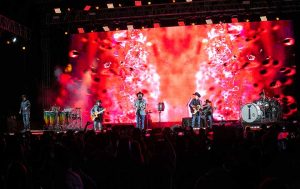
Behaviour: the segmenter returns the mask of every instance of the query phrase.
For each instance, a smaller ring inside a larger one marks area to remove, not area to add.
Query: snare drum
[[[259,106],[257,104],[253,103],[248,103],[250,104],[247,104],[242,107],[241,114],[242,114],[241,116],[243,121],[249,123],[251,123],[257,121],[261,119],[263,115],[263,113]]]

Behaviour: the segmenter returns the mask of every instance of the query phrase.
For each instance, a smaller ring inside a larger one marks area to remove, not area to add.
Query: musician
[[[203,107],[202,114],[204,118],[204,126],[207,126],[208,128],[212,128],[213,120],[213,111],[212,102],[208,99],[206,99],[204,104]],[[208,121],[209,123],[206,122]]]
[[[257,102],[264,102],[268,100],[268,99],[265,94],[263,90],[260,94],[259,92],[259,100],[258,98]]]
[[[196,127],[200,128],[201,119],[201,115],[200,112],[202,109],[202,103],[200,99],[201,95],[197,92],[193,93],[194,97],[190,102],[189,104],[190,110],[192,114],[192,127]],[[197,126],[195,125],[196,121],[197,119]]]
[[[143,99],[144,95],[142,92],[138,92],[136,95],[137,97],[134,101],[134,106],[136,110],[136,124],[137,128],[141,129],[142,131],[144,128],[144,126],[146,114],[146,104],[147,104],[145,99],[144,98]]]
[[[258,105],[261,110],[263,114],[263,118],[269,118],[270,116],[270,99],[266,97],[265,92],[263,91],[260,93],[259,94],[260,97],[256,100],[253,102]]]
[[[95,131],[97,130],[101,130],[103,125],[102,126],[103,120],[103,116],[105,109],[102,105],[102,104],[101,100],[97,100],[95,105],[92,108],[90,112],[92,120],[93,120],[94,125],[94,129]]]
[[[22,118],[24,127],[24,131],[26,131],[30,130],[30,114],[31,104],[29,100],[28,100],[26,95],[24,94],[21,96],[22,100],[20,106],[19,114],[22,114]]]

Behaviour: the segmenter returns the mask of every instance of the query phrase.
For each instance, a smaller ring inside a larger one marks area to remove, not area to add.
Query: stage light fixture
[[[213,24],[213,23],[212,19],[209,19],[209,18],[205,20],[206,22],[206,24]]]
[[[84,7],[84,11],[89,11],[91,7],[90,5],[87,5]]]
[[[113,3],[107,3],[107,7],[110,8],[114,8],[114,7]]]
[[[260,20],[263,21],[267,21],[267,17],[265,16],[260,16]]]
[[[128,24],[130,25],[127,25],[127,29],[130,31],[132,31],[134,28],[132,24]]]
[[[178,19],[178,25],[181,26],[185,26],[185,24],[184,20],[180,19],[179,21]]]
[[[84,33],[85,33],[84,28],[81,27],[76,29],[79,31],[77,32],[81,34]]]
[[[142,6],[142,2],[140,1],[135,1],[135,6]]]
[[[192,0],[186,0],[186,2],[192,2]]]
[[[59,8],[54,8],[54,12],[58,14],[62,13],[61,12],[61,9]]]
[[[91,16],[95,16],[97,14],[94,12],[89,12],[88,14]]]
[[[99,10],[99,6],[96,6],[95,9],[98,10]]]
[[[148,1],[148,5],[151,5],[152,4],[151,1]]]
[[[155,28],[159,28],[160,27],[160,23],[158,22],[154,22],[153,27]]]
[[[238,20],[237,16],[232,16],[231,21],[233,23],[237,23],[238,21]]]
[[[242,1],[242,4],[246,5],[250,5],[250,1]]]
[[[106,31],[110,31],[109,27],[107,26],[103,26],[103,30]]]

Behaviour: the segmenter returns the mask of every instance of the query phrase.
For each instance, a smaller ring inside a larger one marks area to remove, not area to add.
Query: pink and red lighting
[[[161,114],[161,121],[168,122],[181,121],[183,117],[189,117],[190,115],[187,105],[195,91],[200,92],[202,100],[209,99],[215,108],[214,119],[235,120],[240,118],[241,107],[245,104],[249,103],[258,98],[259,93],[264,90],[267,96],[275,97],[285,106],[283,115],[287,117],[293,115],[296,111],[293,87],[296,70],[293,62],[289,62],[289,58],[293,53],[289,47],[294,44],[291,22],[285,21],[254,22],[202,25],[178,27],[153,28],[140,30],[134,29],[130,31],[124,30],[109,32],[90,33],[74,35],[70,46],[69,57],[73,64],[61,69],[65,72],[58,72],[59,93],[55,100],[57,105],[82,108],[83,119],[89,119],[89,111],[96,100],[100,98],[107,110],[104,116],[105,122],[114,123],[135,123],[135,113],[133,102],[138,91],[142,91],[148,103],[148,110],[153,121],[158,121],[159,117],[157,106],[158,102],[164,102],[166,108]]]

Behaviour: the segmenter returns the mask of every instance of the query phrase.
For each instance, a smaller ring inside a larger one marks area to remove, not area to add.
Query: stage
[[[248,123],[244,123],[239,120],[224,120],[220,121],[215,119],[214,121],[212,129],[221,127],[226,128],[239,128],[244,129],[248,127],[253,130],[259,130],[263,126],[268,128],[274,125],[279,126],[295,125],[299,122],[295,120],[284,120],[276,122],[270,122]],[[45,132],[63,132],[72,131],[76,132],[85,131],[89,131],[93,130],[93,122],[88,122],[81,126],[70,128],[66,128],[59,126],[50,127],[46,127],[42,124],[36,125],[39,123],[33,123],[32,128],[30,131],[33,135],[41,135]],[[191,128],[191,118],[183,118],[182,122],[153,122],[150,124],[145,126],[145,132],[153,130],[162,130],[165,128],[169,128],[173,130],[178,128],[181,129]],[[115,127],[120,127],[118,128],[127,127],[135,128],[135,123],[105,123],[102,130],[110,130]],[[8,128],[7,134],[13,135],[15,133],[25,133],[20,123],[11,128]],[[196,127],[192,129],[197,133],[200,128]],[[201,128],[206,129],[202,124]],[[97,133],[99,132],[101,131],[97,131]]]

